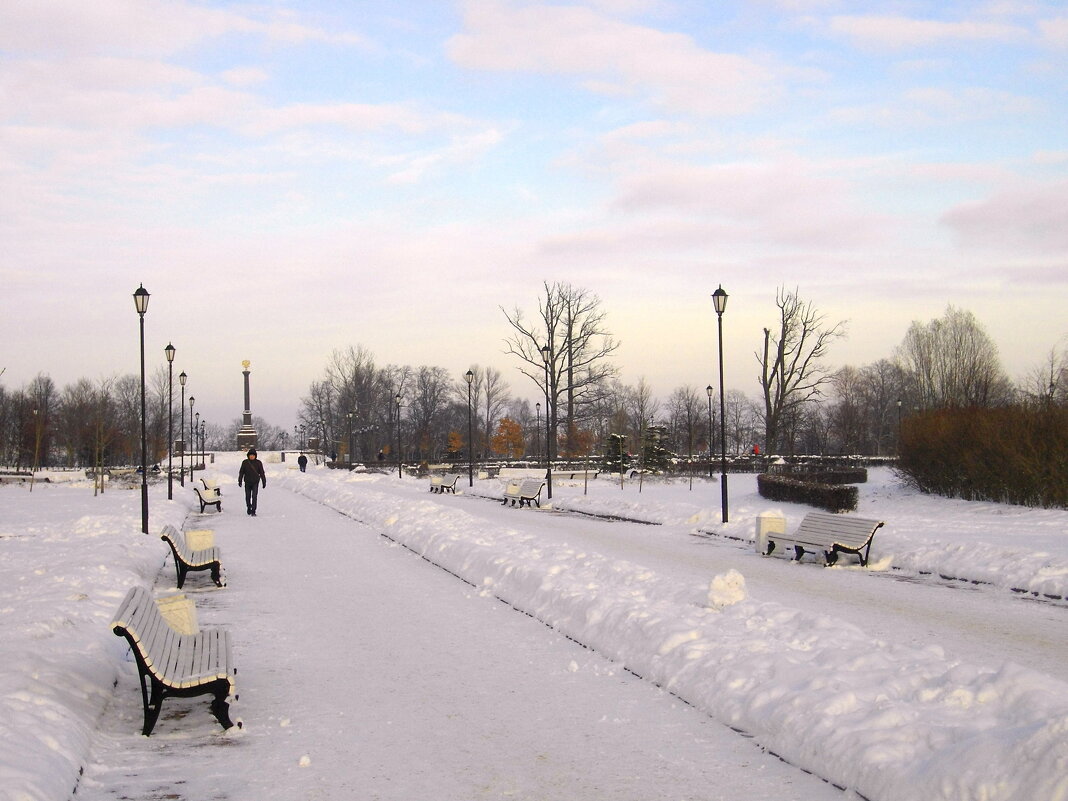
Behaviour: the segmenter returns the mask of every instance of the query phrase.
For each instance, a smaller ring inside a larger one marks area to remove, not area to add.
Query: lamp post
[[[178,375],[181,388],[180,419],[179,433],[183,438],[182,448],[180,455],[180,486],[185,487],[184,476],[184,455],[186,447],[184,440],[185,436],[184,421],[184,416],[185,400],[184,395],[187,375],[184,371]]]
[[[353,464],[353,419],[356,412],[350,412],[346,415],[348,422],[348,461],[350,470]]]
[[[472,411],[472,384],[474,376],[473,371],[469,369],[464,376],[467,386],[468,424],[469,478],[469,487],[473,487],[473,469],[474,453]]]
[[[173,362],[175,354],[175,348],[169,343],[164,350],[168,365],[168,500],[173,500],[173,480],[172,476],[173,466],[173,372]]]
[[[721,472],[721,488],[722,522],[728,523],[728,490],[726,452],[724,384],[723,353],[722,317],[725,309],[728,296],[721,286],[712,295],[715,310],[717,314],[718,332],[719,366],[720,401]]]
[[[194,461],[199,458],[199,442],[200,420],[200,413],[196,412],[192,430],[193,455]],[[203,464],[201,464],[202,468],[203,470]]]
[[[206,419],[200,421],[200,441],[201,461],[202,469],[206,469],[206,447],[205,438]]]
[[[537,421],[536,432],[536,450],[535,452],[536,458],[540,459],[541,453],[540,439],[541,439],[540,431],[541,427],[541,403],[537,401],[536,406]]]
[[[708,431],[709,473],[709,477],[713,478],[713,458],[714,430],[712,406],[713,388],[711,384],[706,386],[706,390],[708,401]]]
[[[148,534],[148,503],[146,405],[145,370],[144,337],[144,316],[147,310],[150,295],[141,284],[133,294],[136,311],[139,317],[140,344],[141,414],[141,460],[142,482],[141,500],[142,512],[142,532]]]
[[[401,396],[398,392],[395,396],[396,416],[397,444],[398,478],[402,478],[401,432],[401,417]]]
[[[546,411],[546,467],[547,499],[552,500],[552,475],[551,471],[552,445],[551,430],[553,414],[550,395],[549,366],[551,351],[549,346],[545,345],[541,349],[544,367],[545,379]]]
[[[194,413],[195,397],[191,395],[189,399],[190,418],[189,439],[188,445],[190,449],[190,477],[191,483],[193,482],[195,466],[195,449],[193,435]]]

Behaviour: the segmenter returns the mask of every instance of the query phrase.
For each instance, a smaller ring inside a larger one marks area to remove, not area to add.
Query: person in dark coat
[[[306,468],[308,460],[305,454],[301,453],[297,460],[299,468],[301,472],[306,472]]]
[[[258,493],[262,481],[262,487],[266,488],[266,477],[264,469],[258,458],[256,448],[250,448],[247,453],[247,457],[242,463],[239,471],[238,480],[239,487],[244,484],[247,510],[247,515],[256,516]]]

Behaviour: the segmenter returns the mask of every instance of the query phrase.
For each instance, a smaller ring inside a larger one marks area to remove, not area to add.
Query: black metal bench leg
[[[163,697],[162,686],[157,680],[152,679],[152,684],[151,695],[145,699],[144,714],[144,724],[142,732],[143,736],[149,736],[154,728],[160,714]]]
[[[212,563],[211,572],[211,577],[218,588],[223,586],[221,579],[221,566],[219,562]]]
[[[228,689],[224,686],[216,690],[214,700],[211,705],[211,711],[220,724],[225,730],[235,726],[229,715],[229,703],[226,701]]]

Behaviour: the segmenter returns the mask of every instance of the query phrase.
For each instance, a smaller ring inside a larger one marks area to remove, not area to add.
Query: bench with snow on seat
[[[171,549],[177,576],[177,588],[182,589],[188,572],[195,571],[209,570],[213,581],[219,587],[223,586],[221,575],[221,550],[215,545],[195,549],[191,547],[186,535],[168,524],[163,527],[161,539],[167,542]],[[206,544],[205,532],[191,532],[194,543],[200,545]]]
[[[796,561],[800,561],[805,553],[822,554],[825,566],[831,566],[837,563],[839,553],[849,553],[857,556],[861,565],[866,567],[873,536],[885,522],[851,516],[820,512],[811,512],[805,516],[800,525],[792,534],[769,533],[767,550],[764,555],[769,555],[778,550],[785,551],[793,547]]]
[[[540,494],[545,484],[544,479],[532,478],[510,480],[504,491],[503,506],[511,502],[512,506],[528,506],[532,503],[540,508]]]
[[[455,493],[455,487],[460,475],[453,473],[452,474],[436,475],[431,477],[430,492],[435,493]]]
[[[200,512],[204,513],[206,507],[212,505],[216,506],[218,512],[222,512],[221,505],[221,494],[217,488],[213,489],[202,489],[194,486],[193,489],[197,496],[200,503]]]
[[[211,711],[225,730],[235,726],[229,715],[230,699],[236,700],[235,683],[236,668],[234,664],[229,632],[221,629],[200,629],[197,623],[193,602],[183,596],[162,599],[158,604],[145,587],[135,587],[130,589],[110,624],[113,633],[128,640],[138,668],[144,711],[143,735],[150,736],[158,719],[163,700],[168,696],[187,697],[212,694]]]
[[[202,476],[199,480],[202,484],[204,489],[208,495],[221,496],[221,488],[216,480],[212,479],[207,479]]]

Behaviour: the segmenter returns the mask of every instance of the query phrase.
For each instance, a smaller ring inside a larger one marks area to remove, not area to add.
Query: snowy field
[[[430,495],[426,481],[311,468],[305,475],[265,453],[268,481],[256,519],[245,516],[236,482],[238,454],[223,454],[207,474],[224,485],[224,513],[200,515],[191,489],[152,485],[150,536],[140,534],[140,492],[112,488],[99,497],[75,474],[55,474],[56,483],[0,487],[0,798],[18,801],[87,798],[641,799],[1067,801],[1068,780],[1068,512],[960,502],[914,494],[880,468],[860,490],[859,515],[882,520],[868,569],[846,555],[834,569],[756,555],[752,543],[758,514],[778,511],[793,529],[807,509],[760,499],[753,476],[730,476],[730,523],[720,524],[719,484],[707,481],[554,480],[554,498],[540,510],[502,507],[500,480],[460,480],[457,495]],[[222,551],[227,587],[216,589],[205,573],[191,574],[184,590],[197,602],[201,625],[228,628],[235,642],[242,728],[223,733],[208,712],[206,698],[168,699],[152,738],[140,737],[141,707],[135,665],[107,624],[130,585],[174,592],[174,570],[158,532],[166,522],[184,529],[211,528]]]

